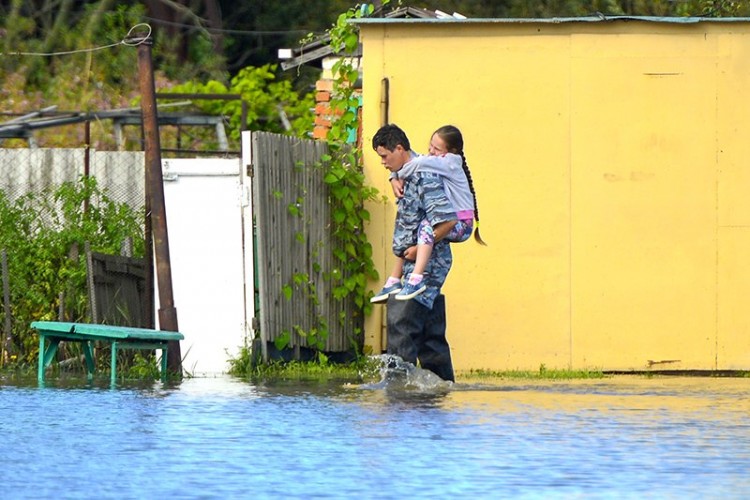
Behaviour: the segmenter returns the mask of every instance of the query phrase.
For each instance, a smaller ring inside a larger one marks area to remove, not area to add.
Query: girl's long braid
[[[462,167],[465,173],[473,198],[475,208],[474,211],[474,217],[477,223],[474,233],[474,239],[479,243],[486,246],[486,243],[482,239],[479,230],[479,212],[477,203],[475,190],[473,184],[473,182],[469,168],[467,164],[463,150],[462,149],[459,153],[462,159]]]

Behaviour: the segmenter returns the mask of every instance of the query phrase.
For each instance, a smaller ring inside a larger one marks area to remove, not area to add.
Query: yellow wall
[[[405,129],[415,150],[425,152],[431,132],[449,122],[461,128],[478,198],[484,247],[472,242],[453,245],[454,265],[444,289],[448,305],[448,333],[456,370],[480,369],[597,368],[610,370],[673,369],[750,369],[750,183],[750,106],[746,104],[750,83],[750,22],[659,23],[642,21],[603,23],[542,23],[380,21],[360,24],[363,47],[363,135],[366,173],[371,184],[390,196],[387,174],[369,145],[381,121],[382,78],[390,79],[389,120]],[[368,230],[383,277],[392,265],[390,241],[395,213],[393,203],[370,205],[373,218]],[[383,343],[384,306],[376,306],[366,325],[366,342],[378,351]]]

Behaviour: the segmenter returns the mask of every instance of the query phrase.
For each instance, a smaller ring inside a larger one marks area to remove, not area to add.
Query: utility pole
[[[148,38],[139,40],[138,49],[138,70],[140,89],[142,98],[141,103],[144,137],[146,190],[148,198],[146,205],[151,207],[147,217],[151,222],[160,307],[158,312],[160,330],[178,332],[177,312],[174,306],[166,215],[161,164],[161,153],[151,51],[152,39]],[[167,367],[169,372],[182,376],[180,341],[169,341]]]

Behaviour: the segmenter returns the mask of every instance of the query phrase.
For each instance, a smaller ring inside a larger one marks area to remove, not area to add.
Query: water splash
[[[381,381],[362,385],[362,389],[435,393],[447,391],[453,386],[453,382],[443,380],[431,371],[420,368],[396,355],[385,354],[370,357],[379,367]]]

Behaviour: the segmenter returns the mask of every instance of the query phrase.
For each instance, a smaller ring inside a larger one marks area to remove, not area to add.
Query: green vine
[[[339,16],[336,23],[329,31],[330,45],[336,55],[341,56],[332,68],[333,80],[333,90],[330,103],[333,119],[327,138],[331,154],[323,159],[327,170],[324,181],[329,187],[331,195],[333,236],[343,244],[334,250],[334,256],[342,269],[333,269],[330,278],[335,283],[334,296],[338,299],[352,297],[357,308],[368,315],[372,307],[367,289],[368,281],[379,278],[372,257],[372,247],[365,232],[364,224],[370,220],[370,215],[364,204],[378,199],[378,189],[366,185],[361,160],[361,150],[351,144],[360,124],[359,110],[361,106],[360,91],[354,86],[359,77],[359,70],[354,66],[352,58],[346,56],[355,52],[359,42],[358,28],[350,20],[372,15],[374,7],[371,3],[353,7]]]
[[[333,53],[342,57],[332,66],[333,88],[330,102],[331,126],[327,135],[329,154],[324,155],[318,168],[324,168],[323,182],[329,187],[331,215],[331,238],[336,242],[331,249],[335,264],[322,275],[331,282],[334,300],[352,300],[359,314],[369,314],[372,308],[367,287],[368,281],[379,277],[372,259],[372,248],[367,238],[364,226],[371,218],[365,206],[366,201],[378,199],[378,190],[366,185],[361,162],[361,152],[354,143],[360,123],[360,93],[355,84],[359,77],[359,72],[348,55],[354,53],[359,42],[357,28],[349,20],[370,15],[375,11],[371,3],[351,8],[339,16],[335,24],[328,32]],[[319,315],[310,331],[306,331],[297,325],[293,325],[293,332],[285,331],[274,342],[279,350],[290,344],[293,333],[306,339],[309,346],[316,349],[319,363],[327,360],[322,351],[329,334],[329,320],[336,320],[342,325],[351,320],[343,314],[337,318],[326,318]],[[294,275],[291,283],[284,286],[282,291],[286,300],[292,300],[294,292],[298,291],[316,307],[318,302],[315,285],[308,275]],[[304,198],[300,196],[286,208],[291,216],[302,217]],[[361,328],[355,326],[354,337],[361,338]],[[304,243],[304,237],[297,237],[298,241]],[[320,270],[320,264],[314,264],[315,269]]]
[[[373,309],[369,299],[372,294],[367,289],[368,282],[379,277],[372,258],[372,247],[365,232],[365,225],[370,219],[370,213],[365,207],[366,201],[380,201],[378,190],[366,184],[361,161],[361,150],[357,148],[356,141],[360,123],[360,93],[354,84],[359,78],[359,72],[348,55],[355,53],[359,40],[358,29],[350,20],[371,15],[375,11],[372,4],[363,4],[340,14],[336,22],[327,32],[333,52],[342,57],[332,66],[333,86],[330,102],[331,125],[326,138],[329,151],[316,167],[323,169],[323,181],[328,187],[331,213],[330,236],[334,243],[329,249],[318,242],[315,258],[322,252],[332,252],[334,266],[324,269],[319,262],[311,262],[313,272],[321,274],[332,286],[332,297],[339,301],[351,300],[355,307],[354,319],[342,312],[337,318],[328,318],[318,314],[309,332],[297,324],[283,331],[274,340],[275,347],[280,351],[291,346],[293,336],[305,338],[308,346],[314,349],[318,365],[328,365],[328,358],[323,352],[329,335],[331,322],[336,321],[342,325],[361,319]],[[306,300],[317,310],[318,296],[315,278],[305,273],[297,273],[281,290],[285,301]],[[238,357],[230,360],[233,374],[241,375],[249,373],[255,363],[249,350],[244,348]],[[286,208],[290,216],[304,219],[304,201],[306,193],[301,189],[300,194]],[[353,339],[361,340],[363,332],[356,325],[351,333]],[[296,234],[298,243],[309,244],[303,234]],[[281,201],[283,194],[274,191],[273,196]],[[299,43],[306,43],[313,38],[309,35]],[[382,5],[388,4],[390,0],[383,0]]]

